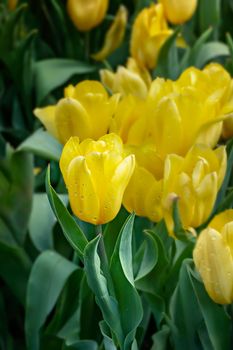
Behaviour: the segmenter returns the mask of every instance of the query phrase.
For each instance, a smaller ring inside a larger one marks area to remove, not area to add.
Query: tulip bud
[[[135,164],[135,160],[133,155],[125,156],[121,139],[116,134],[109,134],[102,137],[97,141],[87,139],[80,143],[78,137],[73,137],[65,144],[60,161],[60,167],[68,190],[71,207],[75,215],[84,221],[97,225],[106,223],[112,220],[116,216],[120,209],[124,192],[127,185],[134,170]]]
[[[169,27],[164,16],[164,12],[162,4],[156,4],[142,10],[137,17],[133,25],[130,47],[130,51],[132,56],[140,65],[151,69],[155,67],[160,50],[163,45],[168,38],[173,32]]]
[[[221,304],[229,304],[233,302],[233,210],[229,209],[215,216],[213,220],[209,223],[208,227],[201,232],[199,236],[193,253],[194,263],[202,278],[207,292],[214,302]]]
[[[92,55],[92,59],[93,58],[98,61],[102,61],[120,46],[124,38],[127,21],[127,14],[128,16],[127,10],[125,6],[121,5],[111,26],[107,32],[104,40],[104,44],[101,50],[95,54]]]
[[[197,0],[161,0],[161,2],[164,7],[165,17],[166,15],[167,20],[173,24],[181,24],[189,20],[193,15],[196,9],[197,5]]]
[[[34,110],[34,114],[39,118],[49,132],[63,144],[65,144],[71,136],[78,136],[81,141],[89,137],[96,140],[100,137],[106,134],[108,130],[119,99],[119,95],[114,95],[110,98],[102,85],[102,84],[96,81],[84,81],[74,86],[70,85],[65,90],[65,98],[61,99],[56,106],[50,106],[43,108],[38,108]]]
[[[172,201],[170,201],[170,196],[175,194],[178,199],[178,204],[181,221],[185,229],[192,227],[196,228],[205,222],[208,218],[214,206],[218,191],[223,181],[226,170],[227,158],[225,148],[223,146],[213,150],[203,145],[194,145],[184,158],[174,154],[168,155],[165,161],[163,193],[163,204],[165,219],[170,233],[172,234],[173,230],[172,211]]]
[[[132,58],[129,58],[126,68],[122,66],[119,66],[115,74],[105,69],[100,71],[101,80],[104,85],[110,89],[114,93],[118,92],[124,95],[133,94],[131,95],[137,96],[141,98],[146,98],[148,91],[148,89],[151,83],[151,78],[149,73],[147,69],[138,67],[137,62]]]
[[[77,28],[78,30],[83,31],[88,31],[93,28],[97,26],[101,23],[105,16],[108,8],[109,2],[108,0],[68,0],[67,5],[67,10],[70,17],[73,23]]]

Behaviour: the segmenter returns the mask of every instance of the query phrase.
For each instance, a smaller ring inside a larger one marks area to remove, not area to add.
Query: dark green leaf
[[[46,189],[48,196],[50,204],[57,219],[60,224],[64,234],[66,238],[71,245],[75,250],[82,260],[84,251],[84,250],[88,242],[84,234],[81,230],[78,225],[65,206],[52,187],[50,181],[50,168],[48,167],[46,178]]]
[[[76,74],[84,74],[96,71],[96,67],[87,63],[69,59],[55,58],[53,59],[48,59],[37,62],[34,67],[35,80],[35,84],[37,97],[37,104],[39,105],[43,100],[51,91],[65,83],[69,78]]]
[[[70,275],[77,269],[77,266],[56,253],[52,251],[45,251],[38,257],[33,266],[29,279],[27,290],[26,315],[25,327],[28,350],[38,350],[40,342],[39,335],[39,331],[55,304],[61,291]]]
[[[25,140],[24,142],[19,145],[18,149],[19,151],[23,151],[32,152],[32,153],[40,156],[46,159],[52,160],[59,161],[61,155],[62,149],[62,145],[46,131],[42,130],[44,129],[39,129]]]

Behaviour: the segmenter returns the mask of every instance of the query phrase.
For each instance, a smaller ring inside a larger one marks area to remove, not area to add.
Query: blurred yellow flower
[[[168,155],[165,161],[162,205],[163,207],[165,220],[170,234],[172,234],[174,225],[172,215],[172,211],[174,199],[178,197],[178,206],[181,219],[184,228],[197,227],[204,223],[208,218],[213,208],[216,199],[217,193],[223,181],[225,175],[227,160],[226,152],[224,145],[212,151],[208,146],[201,145],[194,145],[184,158],[174,154]]]
[[[125,33],[127,21],[128,14],[127,10],[125,6],[121,5],[110,28],[108,30],[106,34],[104,39],[104,43],[102,49],[98,52],[94,54],[92,54],[92,58],[93,58],[98,61],[102,61],[120,46],[123,40]]]
[[[164,8],[165,15],[167,19],[167,20],[173,24],[181,24],[189,20],[193,15],[196,9],[197,5],[197,0],[160,0]]]
[[[78,30],[83,31],[88,31],[93,28],[97,26],[101,23],[105,16],[108,8],[109,2],[108,0],[67,0],[67,11],[73,23],[77,28]]]
[[[55,106],[50,106],[43,108],[35,108],[34,113],[40,120],[49,132],[63,144],[65,144],[71,136],[78,136],[81,141],[87,138],[92,138],[96,140],[107,133],[120,95],[114,95],[110,98],[100,82],[94,81],[84,81],[74,86],[70,85],[65,90],[65,98],[61,99]]]
[[[137,60],[140,65],[151,69],[155,67],[160,50],[164,43],[172,33],[172,29],[169,28],[165,18],[162,4],[154,4],[149,7],[142,10],[137,17],[133,25],[131,37],[130,48],[131,56]]]
[[[140,67],[137,63],[133,58],[129,58],[127,62],[126,67],[120,65],[115,73],[114,73],[106,69],[101,70],[100,73],[102,83],[114,93],[120,93],[124,96],[125,95],[131,94],[138,97],[143,98],[143,99],[147,97],[148,92],[151,82],[151,77],[149,72],[145,67]]]
[[[7,5],[9,10],[14,10],[16,7],[18,3],[18,0],[8,0]]]
[[[216,303],[223,304],[229,304],[233,302],[233,209],[229,209],[215,216],[206,229],[201,232],[196,244],[193,254],[194,262],[202,278],[208,294]]]
[[[68,190],[71,207],[76,216],[83,220],[96,225],[106,223],[114,219],[120,209],[124,192],[127,185],[134,170],[135,164],[135,160],[133,155],[125,156],[121,139],[116,134],[109,134],[102,137],[97,141],[87,139],[80,143],[78,137],[73,137],[65,144],[60,161],[60,167]]]

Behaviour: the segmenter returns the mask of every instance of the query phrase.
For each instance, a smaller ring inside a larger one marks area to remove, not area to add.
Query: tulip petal
[[[208,228],[201,232],[199,237],[195,248],[193,254],[195,264],[200,273],[207,291],[210,296],[216,303],[225,304],[231,303],[233,300],[233,262],[231,253],[229,247],[225,243],[220,233],[212,228]]]
[[[92,179],[92,175],[90,171],[87,166],[85,158],[82,155],[73,159],[70,164],[68,168],[67,175],[67,180],[70,202],[71,207],[74,214],[82,220],[95,224],[99,224],[99,216],[100,210],[99,199],[94,185]]]
[[[81,141],[89,136],[90,136],[92,128],[90,124],[89,116],[86,111],[83,107],[79,102],[72,98],[65,98],[60,100],[56,107],[55,120],[58,133],[60,141],[64,144],[68,141],[71,135],[75,136],[78,135]]]
[[[81,150],[79,144],[79,138],[77,137],[71,137],[65,145],[61,156],[59,165],[64,179],[66,185],[68,184],[67,179],[67,173],[69,165],[73,159],[81,155]]]
[[[56,106],[48,106],[44,108],[37,108],[33,111],[35,115],[42,123],[45,127],[49,133],[57,139],[58,139],[58,131],[56,127],[55,116],[55,114]]]

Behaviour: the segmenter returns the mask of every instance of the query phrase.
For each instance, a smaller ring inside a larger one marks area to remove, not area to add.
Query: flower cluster
[[[122,203],[129,212],[133,212],[154,222],[165,221],[169,234],[175,238],[173,215],[174,205],[176,201],[183,229],[194,233],[195,229],[206,223],[213,209],[220,188],[223,182],[227,165],[227,156],[225,146],[219,146],[218,142],[233,136],[233,81],[228,73],[220,64],[212,63],[201,70],[193,67],[186,69],[177,80],[164,79],[159,77],[153,80],[148,69],[154,68],[161,47],[173,31],[169,26],[167,20],[173,23],[182,23],[192,15],[196,6],[196,1],[185,2],[182,14],[176,11],[176,1],[163,1],[141,11],[134,22],[131,39],[131,56],[128,60],[126,66],[119,66],[115,72],[105,69],[100,71],[102,84],[97,81],[83,81],[75,86],[69,85],[64,92],[64,97],[56,105],[43,108],[37,108],[34,112],[49,132],[64,145],[60,162],[60,166],[69,195],[72,210],[80,219],[96,225],[107,223],[117,215]],[[210,295],[216,301],[221,303],[233,301],[232,272],[209,268],[215,265],[212,251],[216,252],[217,259],[229,260],[228,266],[232,265],[232,210],[215,218],[201,234],[194,252],[194,260]],[[104,45],[101,51],[92,56],[95,60],[101,60],[114,50],[123,37],[127,19],[126,9],[122,6],[106,36]],[[93,26],[97,24],[107,7],[107,2],[99,2],[99,6]],[[71,17],[81,30],[88,30],[74,12]],[[221,283],[227,274],[232,282]],[[72,5],[71,0],[68,4],[68,11]],[[224,290],[219,292],[220,284]]]

